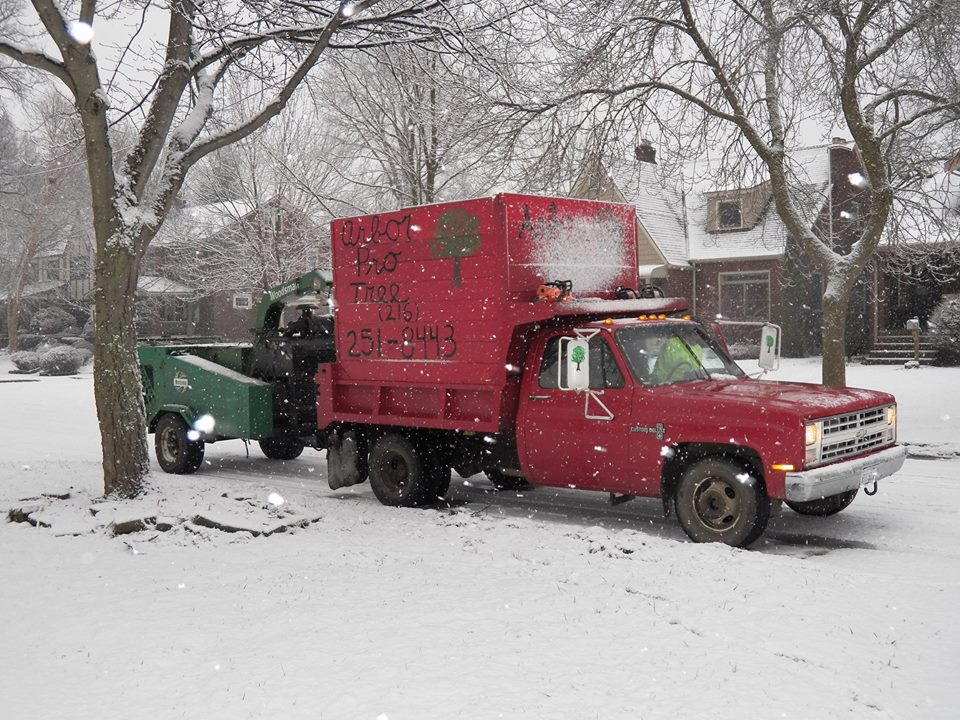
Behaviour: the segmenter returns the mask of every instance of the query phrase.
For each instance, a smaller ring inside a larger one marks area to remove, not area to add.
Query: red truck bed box
[[[508,380],[519,372],[525,348],[523,327],[565,316],[597,317],[685,309],[661,300],[613,301],[617,286],[637,287],[635,209],[630,205],[501,193],[495,197],[452,202],[338,220],[331,223],[337,362],[319,368],[318,426],[339,421],[495,432],[511,425],[517,383]],[[537,288],[546,282],[572,280],[574,301],[566,302],[537,302]]]

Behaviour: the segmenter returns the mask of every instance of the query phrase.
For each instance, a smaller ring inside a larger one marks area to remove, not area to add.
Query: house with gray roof
[[[683,192],[657,172],[655,151],[650,145],[639,146],[631,163],[587,162],[570,190],[571,196],[631,203],[637,208],[639,269],[640,280],[660,286],[666,294],[690,298],[693,311],[702,318],[719,318],[732,324],[725,331],[731,340],[754,341],[760,332],[752,323],[775,322],[784,328],[784,353],[796,356],[819,352],[820,303],[824,282],[805,257],[774,210],[769,182],[758,177],[754,183],[722,188],[707,180]],[[801,192],[801,208],[815,232],[831,244],[849,247],[859,233],[864,188],[851,180],[861,168],[854,148],[844,141],[800,149],[792,153],[791,171]],[[848,353],[863,353],[877,332],[871,314],[863,312],[876,278],[865,278],[855,290],[854,313],[848,321]]]

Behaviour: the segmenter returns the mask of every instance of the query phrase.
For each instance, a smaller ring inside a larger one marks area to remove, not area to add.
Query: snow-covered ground
[[[960,461],[960,369],[850,366],[849,384],[888,390],[899,396],[900,437],[916,456],[873,497],[861,497],[836,518],[806,518],[785,509],[751,551],[692,544],[652,499],[611,507],[601,495],[540,489],[522,493],[495,493],[481,477],[453,481],[449,507],[410,511],[380,506],[366,485],[338,492],[327,489],[323,455],[310,451],[294,462],[273,463],[237,441],[208,446],[207,464],[192,478],[152,473],[153,492],[134,503],[103,502],[100,495],[99,444],[89,374],[19,383],[0,354],[0,510],[24,507],[50,528],[0,521],[0,704],[4,718],[76,719],[109,717],[412,720],[463,718],[600,719],[763,718],[955,718],[960,710],[960,687],[954,672],[960,656],[960,526],[954,504]],[[209,529],[198,522],[113,537],[110,523],[145,516],[204,518],[263,531],[260,536]],[[817,380],[816,360],[785,361],[777,379]],[[71,494],[60,501],[42,493]]]

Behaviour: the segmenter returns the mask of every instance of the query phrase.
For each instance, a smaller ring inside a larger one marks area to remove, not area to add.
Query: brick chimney
[[[645,163],[656,164],[656,149],[649,140],[643,139],[635,148],[635,156],[638,162]]]

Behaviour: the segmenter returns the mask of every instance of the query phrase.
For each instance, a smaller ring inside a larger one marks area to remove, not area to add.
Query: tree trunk
[[[10,296],[8,297],[6,310],[7,320],[8,348],[9,352],[12,353],[18,350],[18,338],[17,340],[20,303],[20,294],[16,292],[16,288],[11,288]]]
[[[124,248],[109,248],[98,242],[98,259],[95,278],[95,318],[94,390],[101,437],[105,494],[129,498],[137,496],[143,489],[143,481],[149,469],[149,462],[146,437],[146,418],[138,359],[136,353],[135,300],[139,261],[135,254]]]
[[[847,313],[849,301],[849,292],[833,292],[829,291],[823,296],[821,333],[822,337],[822,380],[823,384],[836,387],[846,387],[845,366],[845,342]]]

